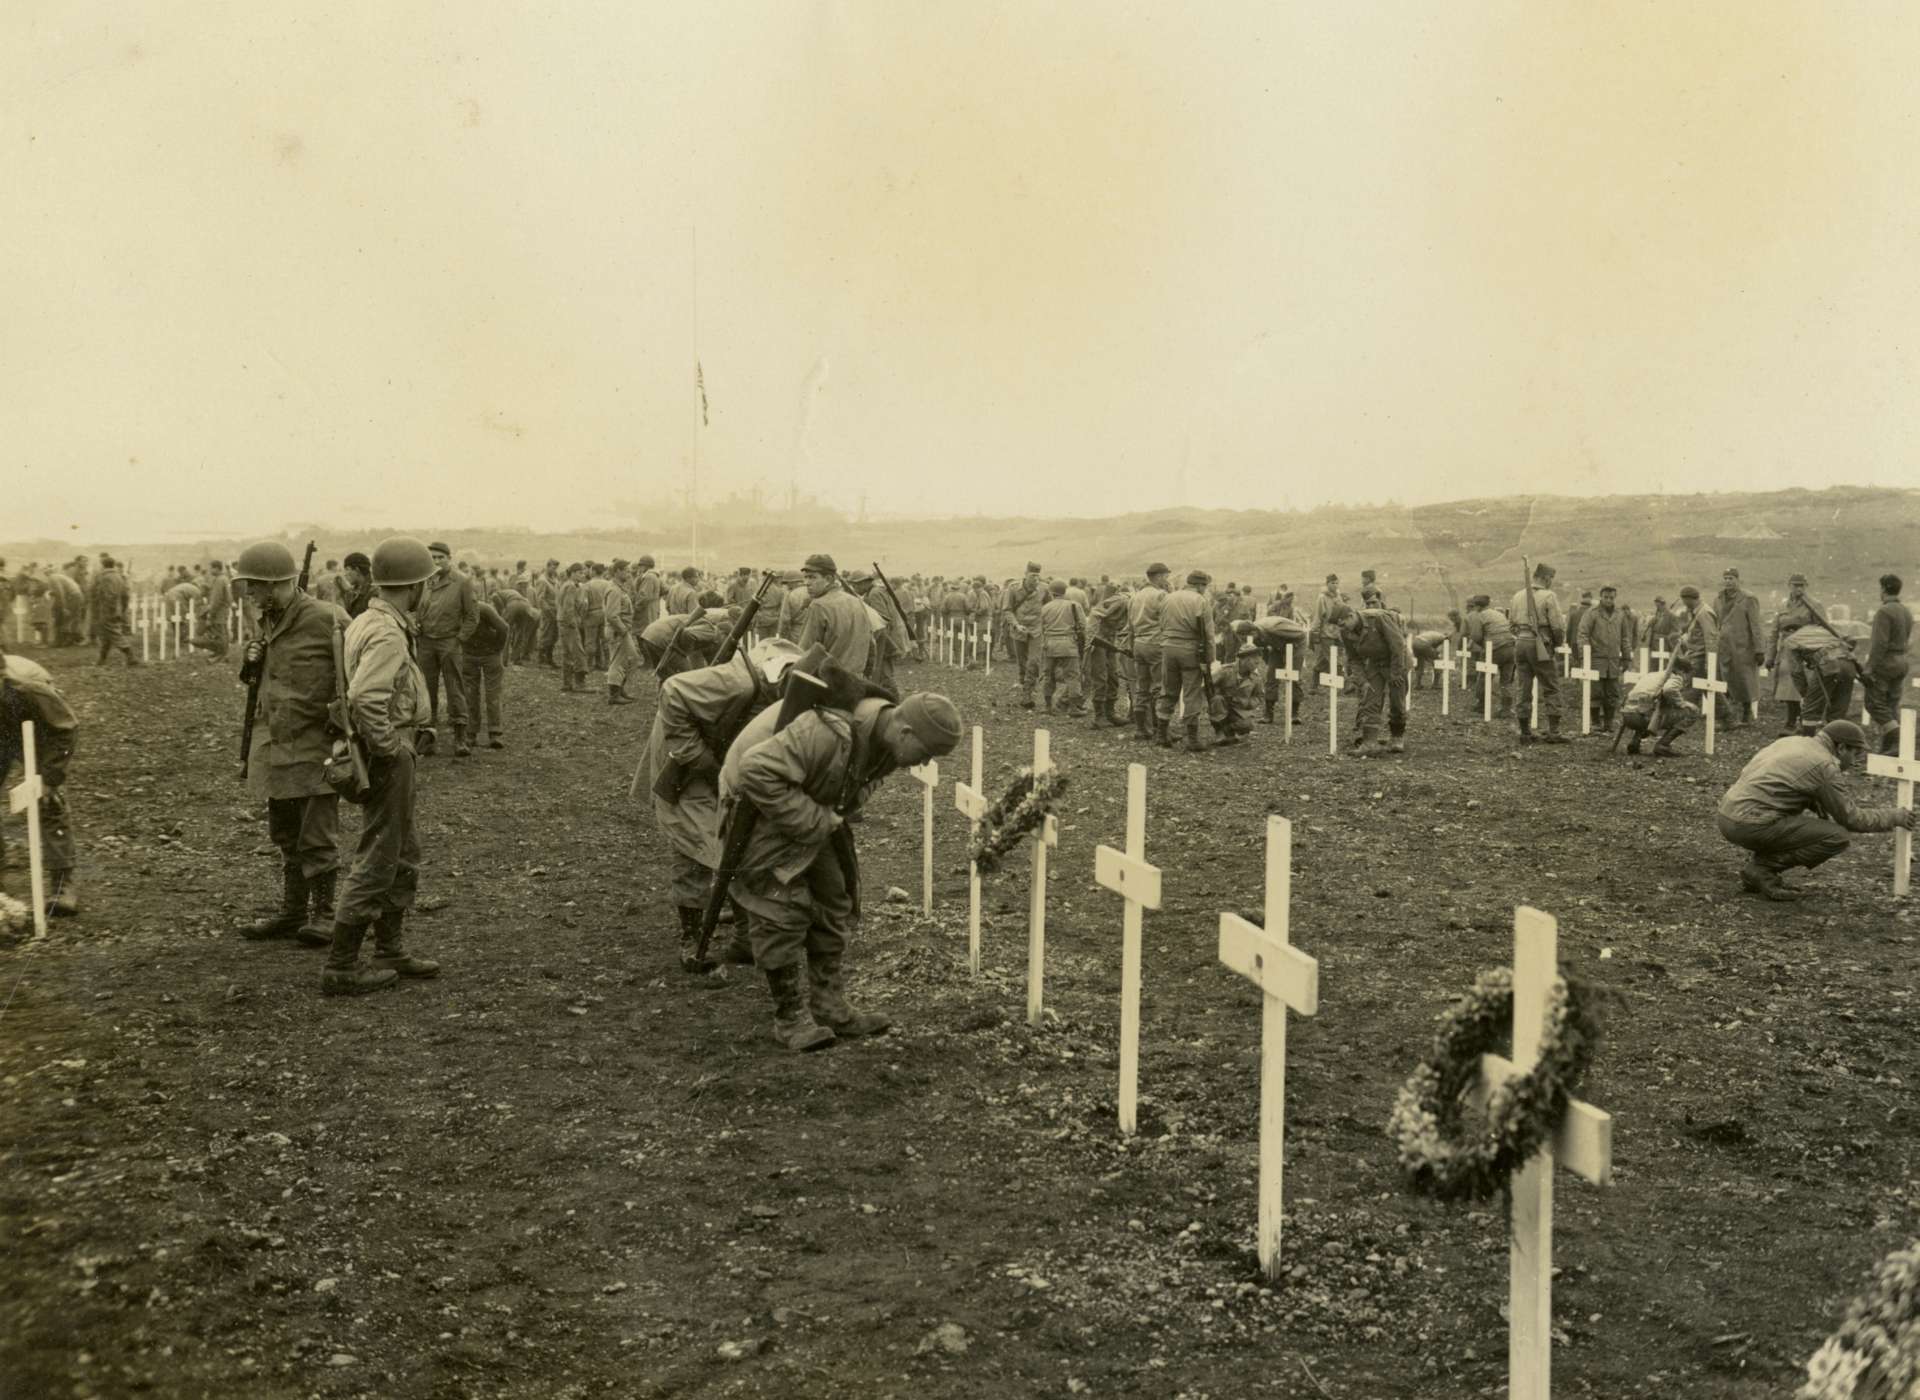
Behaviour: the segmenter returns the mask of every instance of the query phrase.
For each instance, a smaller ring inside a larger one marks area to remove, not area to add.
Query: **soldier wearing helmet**
[[[1740,876],[1744,889],[1772,900],[1793,900],[1802,892],[1782,882],[1781,872],[1794,866],[1814,868],[1849,848],[1849,834],[1914,829],[1914,811],[1899,807],[1857,807],[1844,787],[1843,772],[1861,766],[1868,750],[1865,732],[1852,721],[1834,720],[1812,735],[1779,738],[1755,755],[1720,800],[1715,822],[1724,839],[1752,853]]]
[[[431,703],[422,671],[414,659],[416,640],[414,617],[426,584],[437,565],[422,542],[404,535],[383,541],[372,554],[372,580],[378,594],[345,631],[347,699],[355,731],[367,747],[369,792],[354,862],[339,895],[321,991],[329,995],[365,993],[393,983],[399,977],[431,977],[439,971],[438,963],[405,953],[403,926],[416,895],[420,850],[415,824],[415,735],[430,713]],[[371,927],[377,944],[370,968],[360,966],[360,946]]]
[[[249,795],[267,803],[269,835],[282,860],[279,910],[239,929],[240,936],[251,940],[292,939],[317,947],[327,944],[334,911],[338,864],[339,798],[321,774],[331,748],[328,708],[338,692],[334,639],[346,618],[337,608],[299,590],[294,556],[279,541],[261,541],[242,550],[233,574],[260,619],[259,635],[244,647],[241,680],[258,682],[247,776]]]

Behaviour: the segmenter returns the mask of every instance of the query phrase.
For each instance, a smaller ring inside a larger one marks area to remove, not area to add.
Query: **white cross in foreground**
[[[1475,669],[1484,676],[1483,711],[1483,722],[1491,722],[1494,714],[1493,690],[1495,677],[1499,674],[1499,668],[1493,657],[1493,647],[1489,640],[1483,644],[1484,658],[1475,664]]]
[[[1591,644],[1582,644],[1582,666],[1571,669],[1570,676],[1581,680],[1582,710],[1581,732],[1583,736],[1591,733],[1591,684],[1600,678],[1600,673],[1592,666]]]
[[[1219,961],[1261,988],[1263,995],[1257,1252],[1264,1275],[1271,1281],[1279,1278],[1283,1196],[1283,1157],[1287,1015],[1289,1007],[1307,1016],[1318,1013],[1318,963],[1289,944],[1291,831],[1288,819],[1268,816],[1263,929],[1234,914],[1220,914]]]
[[[1706,677],[1693,679],[1693,688],[1704,692],[1705,728],[1703,751],[1708,756],[1715,754],[1716,720],[1717,703],[1714,697],[1728,693],[1729,684],[1718,679],[1717,654],[1709,653],[1706,658]]]
[[[1897,784],[1896,806],[1912,810],[1915,778],[1920,778],[1920,764],[1915,761],[1916,710],[1903,707],[1900,712],[1900,735],[1898,756],[1873,754],[1868,757],[1866,767],[1870,775],[1894,779]],[[1895,897],[1905,897],[1910,887],[1912,832],[1896,828],[1893,847]]]
[[[1046,897],[1048,868],[1047,851],[1058,844],[1058,828],[1056,818],[1049,813],[1028,839],[1031,852],[1031,883],[1029,909],[1028,1024],[1037,1028],[1041,1021],[1044,974]],[[1046,729],[1037,729],[1034,734],[1032,769],[1036,786],[1043,774],[1054,767],[1050,758],[1050,735]]]
[[[1340,646],[1330,645],[1328,649],[1328,673],[1319,677],[1319,684],[1329,689],[1329,754],[1338,757],[1338,720],[1340,691],[1346,686],[1346,678],[1339,674]]]
[[[1123,896],[1125,903],[1123,931],[1118,1109],[1120,1132],[1130,1135],[1136,1131],[1141,968],[1142,910],[1161,907],[1161,871],[1143,859],[1146,812],[1146,768],[1142,763],[1129,764],[1125,853],[1102,844],[1096,848],[1095,878],[1098,884]]]
[[[40,805],[46,791],[45,783],[38,770],[35,729],[32,721],[22,721],[22,782],[11,790],[9,804],[12,812],[24,812],[27,824],[31,898],[33,903],[35,938],[43,938],[47,932],[46,902],[40,815]]]
[[[1450,639],[1443,641],[1440,662],[1435,676],[1439,686],[1441,711],[1443,718],[1450,713],[1450,693],[1453,674],[1453,661]]]
[[[1612,1116],[1570,1096],[1563,1119],[1551,1143],[1515,1173],[1510,1182],[1509,1400],[1547,1400],[1550,1392],[1551,1314],[1552,1173],[1556,1158],[1576,1174],[1598,1186],[1611,1183]],[[1524,905],[1516,909],[1513,989],[1512,1062],[1491,1053],[1482,1057],[1480,1093],[1489,1095],[1508,1079],[1528,1072],[1536,1064],[1548,997],[1557,977],[1557,923],[1552,916]]]
[[[931,914],[933,897],[933,836],[934,792],[938,785],[940,774],[937,761],[929,759],[926,763],[909,769],[910,774],[923,785],[923,859],[922,863],[923,883],[923,914]]]
[[[976,840],[988,806],[981,792],[983,781],[983,729],[976,725],[972,732],[971,784],[956,783],[954,787],[955,807],[970,820],[970,840]],[[969,971],[977,975],[980,968],[981,938],[981,885],[977,860],[969,860]]]
[[[1293,644],[1287,644],[1284,649],[1285,665],[1274,669],[1273,674],[1281,683],[1283,743],[1291,744],[1293,723],[1292,719],[1294,687],[1300,678],[1300,672],[1295,665]]]

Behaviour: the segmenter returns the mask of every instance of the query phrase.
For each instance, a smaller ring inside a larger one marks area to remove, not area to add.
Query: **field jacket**
[[[266,647],[248,764],[248,789],[251,796],[272,800],[328,795],[331,791],[320,772],[332,745],[327,709],[339,691],[332,647],[339,614],[333,606],[297,591],[288,607],[279,614],[262,637]]]
[[[1763,824],[1811,810],[1851,832],[1879,832],[1894,829],[1896,807],[1862,808],[1854,803],[1846,790],[1839,758],[1824,736],[1781,738],[1755,754],[1720,801],[1717,813],[1731,821]]]
[[[348,626],[345,638],[345,660],[348,672],[348,701],[355,726],[372,756],[393,757],[403,749],[411,750],[414,729],[430,711],[430,698],[422,673],[415,660],[415,638],[412,622],[383,597],[375,597],[366,610]]]
[[[732,744],[749,722],[776,700],[776,692],[751,665],[744,649],[724,664],[674,674],[663,683],[646,750],[647,780],[650,790],[670,764],[678,767],[681,782],[678,800],[668,801],[655,792],[652,800],[656,822],[676,852],[710,869],[717,865],[720,857],[718,788],[720,768]]]
[[[743,859],[748,868],[769,869],[783,882],[793,881],[809,866],[833,834],[835,812],[846,818],[860,811],[873,789],[894,769],[891,754],[874,736],[878,718],[889,706],[882,699],[861,700],[851,712],[821,707],[804,712],[783,730],[773,732],[779,711],[771,706],[752,719],[730,747],[721,773],[721,797],[752,803],[760,817]]]

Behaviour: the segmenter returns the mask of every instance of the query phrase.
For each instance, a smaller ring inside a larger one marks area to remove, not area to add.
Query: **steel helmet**
[[[396,536],[381,542],[372,553],[372,581],[378,586],[401,587],[423,582],[435,574],[436,568],[426,545],[414,537]]]
[[[1820,732],[1837,748],[1853,747],[1863,749],[1867,748],[1867,737],[1864,730],[1856,723],[1846,720],[1827,721]]]
[[[248,546],[241,552],[233,573],[234,579],[276,582],[296,579],[299,571],[293,556],[285,545],[277,541],[262,541]]]

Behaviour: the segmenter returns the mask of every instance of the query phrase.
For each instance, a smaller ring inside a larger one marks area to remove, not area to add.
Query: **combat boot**
[[[438,975],[441,967],[437,961],[409,956],[403,949],[403,928],[406,915],[404,910],[386,910],[374,924],[376,951],[370,963],[375,969],[391,971],[402,977],[415,978],[430,978]]]
[[[321,990],[324,995],[352,995],[370,992],[392,985],[399,979],[395,971],[360,967],[357,961],[367,926],[336,922],[331,932],[331,948],[321,975]]]
[[[1090,711],[1084,699],[1077,701],[1069,701],[1068,706],[1064,713],[1067,717],[1077,719],[1086,717]]]
[[[1784,726],[1780,732],[1782,736],[1788,736],[1797,735],[1800,731],[1800,720],[1801,702],[1790,700],[1785,703],[1786,712]]]
[[[626,696],[620,686],[610,683],[607,687],[607,702],[610,707],[630,704],[634,702]]]
[[[1102,728],[1117,724],[1111,715],[1105,702],[1097,699],[1092,706],[1090,728]]]
[[[767,969],[765,975],[774,1008],[773,1037],[786,1049],[799,1052],[821,1049],[834,1044],[835,1036],[832,1030],[817,1023],[812,1014],[807,993],[802,984],[806,974],[800,965],[792,964],[784,967]]]
[[[698,956],[699,936],[704,911],[700,907],[678,906],[677,911],[680,926],[679,949],[679,960],[681,971],[692,974],[709,972],[715,966],[710,958],[704,959]]]
[[[1263,701],[1264,707],[1263,723],[1270,725],[1275,723],[1275,717],[1276,701],[1269,699]]]
[[[455,758],[462,758],[470,756],[472,751],[468,741],[467,728],[462,725],[455,725]]]
[[[810,1009],[816,1022],[831,1030],[838,1038],[853,1038],[883,1034],[892,1026],[891,1020],[883,1014],[856,1009],[846,1000],[845,979],[841,958],[834,956],[809,955],[809,974],[811,985]]]
[[[338,872],[329,871],[313,877],[308,883],[308,897],[311,910],[309,919],[294,932],[299,941],[311,947],[327,947],[331,940]]]
[[[1523,745],[1532,744],[1535,740],[1529,720],[1524,713],[1517,718],[1517,729],[1519,742]]]
[[[1789,902],[1800,898],[1800,892],[1784,884],[1778,872],[1760,864],[1756,858],[1743,867],[1740,874],[1742,886],[1747,891],[1777,902]]]
[[[1560,732],[1561,721],[1559,717],[1549,715],[1547,719],[1548,728],[1546,733],[1539,736],[1542,742],[1550,744],[1564,744],[1569,742],[1569,738]]]
[[[307,911],[308,885],[303,875],[297,870],[283,869],[282,903],[279,912],[238,929],[239,935],[248,940],[260,941],[297,936],[305,920]]]
[[[71,870],[46,872],[50,885],[47,901],[47,913],[53,917],[76,917],[81,912],[77,895],[77,883]]]
[[[1653,756],[1657,758],[1677,758],[1681,756],[1673,747],[1674,734],[1670,731],[1662,733],[1652,752]]]
[[[1396,734],[1391,736],[1385,747],[1387,754],[1400,755],[1406,753],[1406,747],[1403,735]]]
[[[1161,748],[1172,748],[1173,742],[1170,733],[1170,720],[1156,717],[1154,723],[1155,743]]]
[[[1202,743],[1199,738],[1199,719],[1188,719],[1185,723],[1186,736],[1185,745],[1185,751],[1189,753],[1202,753],[1207,751],[1207,746]]]
[[[1136,733],[1132,736],[1135,741],[1151,741],[1154,737],[1151,714],[1144,708],[1136,706],[1133,711],[1133,717]]]

